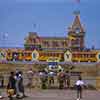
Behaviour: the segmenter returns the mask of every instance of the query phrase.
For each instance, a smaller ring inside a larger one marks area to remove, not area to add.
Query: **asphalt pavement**
[[[28,96],[20,100],[77,100],[76,95],[76,91],[74,90],[66,90],[52,89],[43,90],[39,89],[33,89],[29,90],[31,89],[26,89],[25,94]],[[83,93],[83,98],[80,100],[100,100],[100,91],[92,90],[84,90]],[[2,92],[0,93],[5,97],[1,100],[9,100],[7,96],[6,91],[5,89],[1,89],[0,91]],[[14,98],[14,100],[19,100],[15,98]]]

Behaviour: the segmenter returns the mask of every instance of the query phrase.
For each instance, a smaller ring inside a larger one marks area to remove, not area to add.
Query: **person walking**
[[[13,100],[13,97],[12,97],[16,92],[16,85],[15,87],[16,82],[15,77],[13,76],[15,76],[14,72],[11,72],[9,78],[7,87],[7,91],[9,99],[9,100]]]
[[[63,74],[65,73],[61,70],[60,69],[57,75],[59,85],[59,89],[63,89],[64,87],[65,74]]]
[[[33,84],[33,81],[32,83],[34,74],[31,67],[27,72],[28,83],[27,86],[29,86],[31,88]]]
[[[4,86],[4,77],[2,73],[0,73],[0,88],[3,88]],[[3,97],[1,93],[1,89],[0,91],[0,99],[3,99]]]
[[[76,82],[77,94],[77,100],[80,100],[82,97],[82,90],[84,83],[80,75],[78,79]]]
[[[15,78],[16,82],[15,87],[16,85],[16,98],[19,98],[20,97],[19,84],[20,79],[19,76],[19,72],[16,72]]]
[[[39,74],[41,82],[41,88],[43,89],[47,89],[47,84],[48,78],[47,74],[48,75],[44,70],[39,73]]]
[[[50,86],[54,85],[54,72],[52,71],[51,70],[48,74],[49,86],[52,87]]]
[[[23,75],[22,71],[19,71],[19,80],[20,78],[19,83],[19,92],[21,92],[23,96],[21,97],[27,97],[25,94],[24,86],[23,81]]]
[[[67,85],[68,90],[70,87],[70,78],[71,76],[69,72],[70,71],[66,71],[66,77],[67,83],[66,81]]]

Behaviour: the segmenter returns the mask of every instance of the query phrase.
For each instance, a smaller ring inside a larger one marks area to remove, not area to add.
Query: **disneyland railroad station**
[[[0,48],[0,64],[5,67],[0,68],[5,72],[9,69],[7,66],[11,65],[12,63],[13,67],[10,66],[11,70],[12,70],[16,69],[16,65],[18,68],[17,69],[27,70],[28,69],[28,65],[32,66],[33,69],[38,70],[43,70],[41,69],[46,68],[49,70],[55,70],[60,69],[64,70],[69,73],[69,71],[72,77],[72,85],[71,83],[72,87],[75,81],[75,76],[77,76],[82,75],[84,78],[88,83],[90,85],[99,89],[100,87],[100,83],[99,85],[100,80],[100,76],[99,78],[100,72],[99,73],[100,65],[100,50],[90,49],[86,49],[85,44],[85,37],[86,33],[81,21],[80,20],[80,13],[75,13],[74,20],[71,26],[69,27],[68,28],[68,33],[66,33],[66,37],[45,37],[39,36],[39,33],[35,32],[30,32],[29,31],[28,36],[25,37],[24,48]],[[21,68],[19,67],[18,66],[21,66]],[[49,68],[46,67],[48,66]]]
[[[100,14],[97,12],[100,7],[100,3],[93,0],[90,1],[86,0],[0,0],[0,59],[0,99],[5,100],[16,100],[20,99],[25,100],[100,100],[100,48],[100,43],[99,45],[100,40],[99,36],[100,28],[99,29],[100,23],[99,24]],[[73,16],[70,16],[70,12],[73,12]],[[7,37],[9,33],[9,38]],[[83,25],[86,24],[87,26]]]
[[[10,61],[41,61],[46,62],[50,60],[52,61],[63,62],[99,62],[100,60],[100,50],[90,49],[86,49],[85,42],[85,37],[86,33],[81,21],[80,20],[80,15],[79,13],[75,13],[75,17],[73,22],[71,26],[69,27],[68,28],[68,33],[66,33],[66,37],[46,37],[38,36],[40,35],[36,32],[29,32],[27,37],[25,37],[24,48],[0,48],[0,60],[1,62],[5,61],[9,62]]]

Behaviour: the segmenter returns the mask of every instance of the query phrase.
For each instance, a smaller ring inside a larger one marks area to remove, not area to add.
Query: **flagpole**
[[[36,24],[34,22],[33,27],[33,31],[36,32]]]
[[[75,0],[76,9],[75,9],[74,13],[75,15],[79,15],[80,13],[79,4],[80,6],[80,0]]]

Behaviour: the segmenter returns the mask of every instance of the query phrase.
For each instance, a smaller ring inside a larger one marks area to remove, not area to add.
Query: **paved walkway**
[[[53,90],[36,90],[32,89],[34,90],[28,90],[27,88],[26,94],[28,97],[21,99],[24,100],[76,100],[76,91],[74,90],[57,90],[59,89]],[[100,100],[100,92],[98,91],[93,91],[95,90],[92,91],[88,90],[84,90],[83,95],[83,99],[81,100]],[[9,100],[7,97],[6,93],[5,92],[7,91],[3,90],[2,89],[2,93],[5,97],[5,98],[1,100]],[[16,100],[15,98],[14,100]]]

